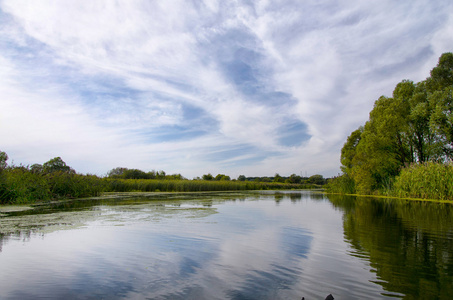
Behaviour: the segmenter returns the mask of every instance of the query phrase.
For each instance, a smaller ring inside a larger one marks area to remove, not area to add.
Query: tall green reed
[[[2,169],[0,176],[0,204],[13,204],[30,203],[38,201],[46,201],[54,199],[87,197],[100,195],[105,189],[105,182],[96,176],[92,175],[84,175],[68,172],[60,172],[60,171],[48,173],[42,172],[34,172],[27,167],[21,166],[15,166]]]
[[[393,195],[401,197],[407,197],[431,199],[449,200],[453,200],[453,164],[449,164],[430,162],[420,164],[414,164],[402,170],[399,176],[396,177],[393,187]]]
[[[274,183],[231,181],[190,180],[168,180],[146,179],[112,179],[106,178],[106,191],[113,192],[131,192],[135,191],[150,192],[188,192],[211,191],[249,190],[292,189],[302,189],[317,188],[317,185],[309,184],[296,184]]]

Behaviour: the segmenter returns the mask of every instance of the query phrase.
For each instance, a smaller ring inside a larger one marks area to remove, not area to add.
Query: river
[[[361,197],[326,195],[307,191],[259,192],[137,194],[125,196],[112,195],[106,198],[78,200],[36,206],[28,210],[0,207],[0,299],[295,299],[323,299],[330,293],[337,299],[453,299],[453,213],[451,203],[381,199]]]

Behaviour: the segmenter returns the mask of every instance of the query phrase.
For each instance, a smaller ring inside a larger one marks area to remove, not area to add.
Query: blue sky
[[[24,164],[43,163],[58,155],[78,172],[102,175],[116,167],[162,170],[192,178],[206,173],[254,176],[273,176],[276,172],[287,177],[291,174],[332,176],[339,173],[340,150],[348,135],[367,120],[374,101],[382,95],[390,96],[395,85],[403,79],[418,81],[425,79],[442,53],[453,51],[453,5],[450,0],[424,1],[85,1],[50,1],[0,0],[0,150],[5,151],[14,162]]]

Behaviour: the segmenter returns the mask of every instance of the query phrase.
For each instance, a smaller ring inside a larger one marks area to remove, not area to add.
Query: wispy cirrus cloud
[[[366,120],[373,103],[381,94],[390,94],[396,83],[406,78],[418,81],[426,78],[442,52],[448,52],[453,38],[452,5],[447,1],[414,1],[407,3],[350,1],[339,3],[333,2],[258,1],[253,3],[209,1],[198,2],[174,1],[155,3],[144,1],[64,1],[45,1],[5,0],[0,2],[0,70],[2,99],[1,122],[2,149],[17,161],[25,163],[43,162],[58,154],[78,171],[102,174],[118,166],[179,172],[188,177],[211,173],[262,175],[301,173],[335,175],[339,169],[339,151],[348,134]]]

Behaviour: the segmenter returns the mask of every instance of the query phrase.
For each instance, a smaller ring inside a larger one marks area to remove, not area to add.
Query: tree
[[[322,175],[317,174],[315,175],[310,176],[307,182],[310,183],[315,184],[322,185],[326,183],[326,181],[323,177]]]
[[[36,164],[31,165],[30,167],[30,171],[33,173],[42,173],[43,171],[43,165],[39,164],[36,163]]]
[[[285,180],[285,182],[293,184],[297,184],[301,183],[302,179],[301,176],[299,176],[295,174],[291,174],[289,178]]]
[[[119,177],[123,176],[123,174],[129,169],[121,167],[116,167],[108,172],[107,175],[109,177]]]
[[[7,166],[8,155],[5,152],[1,151],[0,152],[0,170],[5,169]]]
[[[389,178],[393,177],[397,175],[401,167],[414,160],[411,150],[411,141],[408,132],[409,127],[407,122],[410,109],[409,104],[409,97],[412,93],[411,82],[404,81],[395,88],[394,95],[397,98],[390,98],[382,96],[376,101],[370,116],[363,129],[352,160],[350,174],[356,184],[357,192],[367,194],[389,184]]]
[[[224,174],[218,174],[214,179],[218,181],[229,181],[230,179],[230,177]]]
[[[429,98],[430,103],[433,108],[433,112],[430,119],[429,125],[430,127],[436,135],[437,138],[442,145],[443,152],[448,159],[453,159],[453,87],[449,87],[442,91],[437,91],[431,94]]]
[[[362,133],[364,129],[361,125],[357,130],[353,131],[349,137],[348,137],[346,142],[341,150],[341,162],[342,166],[341,168],[344,173],[349,173],[353,165],[353,161],[356,154],[357,148],[358,145],[361,139],[361,137]]]
[[[158,177],[158,172],[157,172],[154,170],[150,171],[146,173],[146,178],[149,179],[156,179],[157,175]]]
[[[427,79],[428,87],[431,92],[440,91],[444,89],[453,85],[453,53],[445,53],[440,56],[437,66],[432,69],[430,73],[431,76]]]
[[[244,175],[239,175],[237,179],[239,181],[246,181],[246,176]]]
[[[161,179],[165,179],[166,176],[166,172],[162,170],[161,171],[157,171],[156,174],[156,178]]]
[[[213,175],[209,173],[208,174],[204,174],[202,177],[203,180],[207,180],[209,181],[214,179]]]
[[[166,175],[166,179],[179,180],[186,180],[186,178],[180,174],[173,174],[171,175]]]
[[[126,169],[122,175],[122,178],[127,179],[147,179],[147,175],[144,171],[137,169]]]
[[[279,182],[283,183],[284,181],[284,180],[277,172],[274,177],[273,182]]]
[[[430,77],[416,84],[409,80],[404,80],[397,84],[393,92],[392,98],[381,96],[375,103],[364,126],[352,132],[341,150],[341,170],[349,176],[341,179],[349,186],[352,179],[357,193],[369,193],[383,188],[388,189],[391,185],[392,178],[398,175],[401,169],[414,162],[419,163],[430,161],[444,161],[453,159],[453,53],[444,53],[440,58],[437,66],[431,70]]]
[[[43,171],[47,173],[58,172],[71,173],[75,173],[75,172],[71,167],[67,166],[65,162],[60,158],[62,157],[56,157],[43,164]]]

